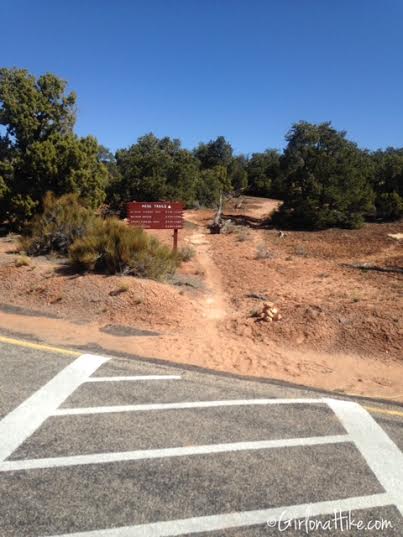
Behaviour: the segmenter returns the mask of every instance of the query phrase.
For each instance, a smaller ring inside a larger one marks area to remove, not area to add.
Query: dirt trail
[[[221,320],[226,317],[228,308],[223,292],[220,272],[210,256],[210,251],[208,235],[199,231],[195,231],[189,239],[190,244],[196,249],[197,260],[202,268],[207,288],[207,295],[202,304],[204,312],[203,316],[206,320],[215,321]]]

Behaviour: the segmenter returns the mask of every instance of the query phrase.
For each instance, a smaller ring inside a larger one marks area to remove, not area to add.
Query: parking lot
[[[43,537],[47,536],[114,537],[201,535],[241,537],[285,535],[360,535],[364,532],[391,537],[403,536],[403,417],[382,415],[372,417],[362,403],[268,382],[260,382],[133,359],[64,352],[3,342],[0,351],[0,537]]]

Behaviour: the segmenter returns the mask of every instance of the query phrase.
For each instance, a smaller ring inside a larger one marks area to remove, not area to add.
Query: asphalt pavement
[[[346,398],[267,381],[263,382],[150,361],[143,358],[113,357],[60,350],[0,337],[0,537],[132,537],[208,535],[212,537],[315,536],[358,536],[366,533],[374,536],[403,537],[403,407]]]

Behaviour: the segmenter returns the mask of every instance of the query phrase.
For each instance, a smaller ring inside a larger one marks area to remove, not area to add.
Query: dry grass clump
[[[17,267],[30,266],[31,262],[30,258],[27,256],[21,255],[23,256],[18,256],[15,260],[15,266]]]
[[[302,245],[297,245],[296,247],[295,245],[294,251],[295,255],[305,257],[309,256],[308,255],[306,248]]]
[[[255,259],[259,260],[264,259],[269,259],[273,257],[266,244],[262,243],[257,246],[256,251]]]
[[[118,287],[117,291],[118,290],[121,294],[122,293],[129,291],[130,287],[128,283],[121,283]]]
[[[196,252],[194,248],[188,245],[187,245],[183,247],[178,251],[178,255],[179,259],[183,262],[187,262],[189,261],[195,256]]]
[[[129,291],[130,287],[128,283],[124,282],[121,282],[117,287],[117,288],[109,292],[110,296],[117,296],[123,293],[125,293]]]
[[[248,228],[244,227],[238,227],[236,231],[237,239],[240,242],[244,242],[248,240],[250,236]]]

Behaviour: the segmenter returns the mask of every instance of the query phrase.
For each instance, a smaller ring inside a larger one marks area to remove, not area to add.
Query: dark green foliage
[[[336,131],[329,123],[314,125],[305,122],[301,122],[294,125],[287,136],[288,145],[281,160],[285,181],[286,196],[284,203],[277,214],[273,218],[273,222],[296,227],[318,229],[336,226],[350,228],[360,227],[366,217],[374,212],[374,195],[368,180],[370,169],[367,155],[359,150],[357,146],[345,138],[345,133]]]
[[[78,238],[81,238],[93,224],[96,218],[93,212],[81,205],[76,194],[67,194],[57,199],[52,193],[48,193],[43,200],[43,213],[35,217],[30,225],[29,236],[22,239],[21,244],[23,249],[30,255],[40,255],[52,253],[67,254],[69,246]]]
[[[193,152],[200,164],[201,173],[197,191],[197,200],[200,205],[205,206],[216,206],[222,193],[227,193],[246,189],[247,185],[247,159],[242,155],[234,157],[231,145],[227,142],[223,136],[220,136],[206,144],[200,143],[198,147]]]
[[[0,216],[2,220],[8,219],[10,223],[19,226],[41,210],[41,200],[47,191],[52,191],[57,195],[72,192],[77,193],[90,207],[97,207],[103,202],[109,177],[108,167],[100,161],[100,149],[94,137],[80,138],[73,134],[75,119],[75,104],[76,98],[74,93],[65,94],[66,82],[49,73],[36,79],[23,69],[4,69],[0,70],[0,124],[6,128],[6,135],[0,138]]]
[[[219,205],[220,195],[224,192],[228,192],[232,189],[230,181],[228,177],[227,170],[224,166],[217,166],[211,169],[202,170],[198,183],[197,190],[197,198],[200,205],[206,207],[215,207]]]
[[[271,197],[283,197],[280,195],[280,185],[278,184],[280,173],[280,155],[278,151],[274,149],[269,149],[262,153],[253,153],[248,162],[247,170],[248,182],[248,193],[256,196]]]
[[[139,229],[129,227],[124,222],[114,219],[97,220],[84,237],[75,241],[69,251],[70,259],[73,265],[80,269],[103,272],[110,274],[120,273],[155,279],[160,279],[169,274],[173,274],[179,261],[177,256],[167,246],[160,244],[158,240]]]
[[[396,220],[400,218],[403,214],[403,197],[396,192],[390,192],[388,193],[378,193],[376,197],[376,213],[378,218],[385,220]]]
[[[232,189],[232,190],[237,191],[242,191],[246,189],[248,185],[247,160],[245,156],[241,155],[232,159],[230,164],[227,169],[228,169],[228,174]]]
[[[15,160],[14,165],[13,181],[8,198],[10,216],[22,220],[30,217],[41,207],[40,203],[43,196],[47,191],[52,191],[58,196],[69,192],[78,194],[86,205],[95,208],[101,204],[105,197],[105,190],[108,180],[108,173],[106,168],[98,159],[98,145],[94,137],[80,138],[72,134],[66,135],[56,134],[46,140],[32,143],[25,153]]]
[[[23,69],[14,69],[0,68],[0,124],[6,127],[8,138],[15,140],[15,146],[20,150],[24,150],[34,142],[46,139],[53,134],[60,133],[64,134],[71,133],[75,122],[75,110],[76,96],[73,92],[67,95],[64,94],[67,83],[50,73],[41,76],[37,79],[27,71]]]
[[[200,162],[202,169],[210,169],[218,166],[229,167],[232,161],[233,151],[231,145],[227,142],[223,136],[218,136],[215,140],[211,140],[206,144],[202,143],[194,150],[194,154]]]
[[[246,176],[243,167],[242,159],[229,159],[229,167],[222,165],[201,169],[202,165],[196,157],[189,151],[181,147],[180,140],[165,138],[159,139],[151,133],[138,139],[137,143],[127,149],[119,150],[116,155],[117,178],[111,183],[109,200],[114,208],[120,210],[121,215],[125,214],[127,202],[132,200],[141,201],[180,200],[188,207],[201,206],[212,206],[217,205],[221,192],[230,192],[233,188],[230,173],[235,183],[241,187],[245,184]]]
[[[0,136],[0,216],[4,205],[4,200],[9,190],[7,185],[11,176],[13,171],[12,162],[12,150],[11,145],[7,137],[5,135],[4,137]]]
[[[394,220],[400,218],[403,214],[403,149],[388,148],[384,151],[376,151],[372,156],[372,161],[374,168],[372,180],[372,185],[376,195],[375,201],[377,218],[389,220]]]
[[[119,150],[116,155],[117,168],[120,178],[111,187],[111,196],[113,205],[124,210],[127,202],[132,200],[141,201],[154,201],[176,199],[183,201],[187,206],[192,206],[196,200],[196,193],[199,177],[199,164],[196,158],[188,151],[182,148],[179,141],[168,138],[157,139],[152,133],[140,138],[136,144],[127,149]]]

